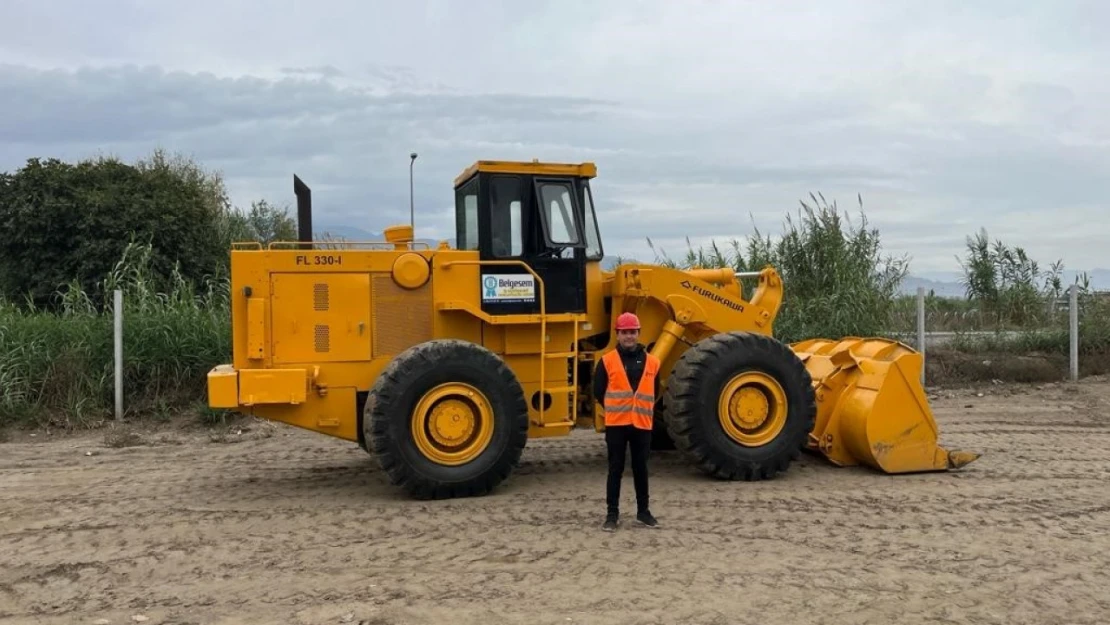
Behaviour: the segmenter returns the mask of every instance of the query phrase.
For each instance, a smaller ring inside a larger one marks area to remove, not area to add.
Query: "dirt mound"
[[[1069,362],[1067,356],[1051,353],[1038,353],[1018,354],[996,351],[989,351],[972,353],[934,348],[926,352],[926,377],[928,385],[951,386],[960,386],[996,380],[1004,382],[1029,383],[1049,382],[1068,380]],[[1080,362],[1080,375],[1085,376],[1110,373],[1110,353],[1104,354],[1082,354]]]

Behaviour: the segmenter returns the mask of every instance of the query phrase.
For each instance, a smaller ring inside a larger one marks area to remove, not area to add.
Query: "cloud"
[[[92,14],[65,3],[27,4],[4,8],[9,35],[0,45],[0,105],[0,169],[14,169],[30,156],[77,158],[107,152],[138,159],[158,146],[186,153],[223,172],[237,204],[262,197],[293,205],[291,174],[298,173],[313,189],[318,222],[375,230],[408,219],[409,151],[421,153],[415,165],[417,221],[420,236],[453,236],[451,179],[476,159],[594,160],[600,169],[594,188],[607,253],[650,259],[647,237],[675,256],[686,244],[747,237],[754,224],[773,236],[810,192],[820,192],[856,218],[858,192],[871,225],[881,230],[887,252],[912,256],[914,272],[955,270],[967,236],[982,227],[1047,263],[1062,257],[1069,267],[1108,266],[1102,242],[1110,235],[1105,199],[1110,193],[1110,85],[1102,78],[1110,50],[1095,26],[1110,17],[1102,3],[1016,7],[1010,3],[929,3],[895,9],[887,3],[834,2],[759,3],[650,1],[497,3],[411,2],[383,11],[358,2],[194,2],[136,7],[121,0],[102,2]]]

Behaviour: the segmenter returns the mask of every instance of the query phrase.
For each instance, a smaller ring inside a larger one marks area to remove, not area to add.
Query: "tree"
[[[251,209],[246,216],[246,230],[245,234],[250,240],[259,242],[265,246],[274,241],[296,241],[298,236],[296,223],[288,214],[288,207],[279,210],[264,199],[252,203]]]
[[[1010,247],[998,239],[992,244],[986,230],[982,228],[974,237],[968,236],[966,240],[967,253],[964,259],[957,258],[964,273],[962,281],[967,299],[975,303],[982,312],[992,317],[998,327],[1011,323],[1020,326],[1039,321],[1047,309],[1046,303],[1062,289],[1059,274],[1063,266],[1059,259],[1047,273],[1040,270],[1037,262],[1029,257],[1022,247]],[[1038,287],[1038,281],[1043,279],[1043,290]]]
[[[746,257],[738,240],[731,241],[732,253],[726,253],[713,241],[708,251],[691,249],[682,263],[674,262],[657,252],[657,262],[674,267],[731,267],[738,271],[757,271],[768,264],[777,267],[786,286],[780,315],[775,323],[775,333],[781,340],[792,341],[816,337],[862,336],[878,334],[890,328],[899,286],[909,271],[909,258],[883,254],[879,229],[869,227],[863,212],[862,196],[858,196],[860,219],[858,226],[842,216],[836,202],[828,203],[821,194],[810,194],[812,205],[802,200],[797,221],[787,213],[781,238],[775,241],[755,230],[748,238]],[[647,244],[655,250],[650,239]]]
[[[267,240],[271,237],[286,237],[292,230],[292,220],[263,201],[255,203],[247,216],[232,207],[220,173],[207,171],[192,160],[181,156],[169,157],[159,149],[148,158],[131,165],[114,158],[87,159],[74,164],[55,159],[32,158],[17,172],[0,174],[0,231],[6,234],[0,250],[0,293],[15,302],[26,300],[40,308],[52,308],[54,293],[64,284],[75,282],[101,302],[100,284],[131,241],[152,246],[151,264],[156,280],[169,280],[176,265],[184,279],[197,282],[226,272],[230,240]]]

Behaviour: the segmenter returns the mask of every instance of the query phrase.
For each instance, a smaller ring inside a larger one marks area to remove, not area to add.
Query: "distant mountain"
[[[918,287],[924,287],[926,295],[932,292],[935,296],[943,297],[961,298],[966,297],[965,286],[961,282],[962,274],[958,272],[924,272],[920,275],[907,275],[901,283],[898,293],[908,295],[915,295]],[[1086,272],[1089,280],[1089,287],[1095,290],[1110,290],[1110,270],[1104,269],[1095,269]],[[1084,272],[1072,270],[1061,272],[1062,282],[1065,288],[1074,282],[1075,276]],[[617,257],[606,256],[602,262],[603,268],[611,269],[616,265]],[[637,262],[627,258],[625,262]]]
[[[920,275],[909,275],[903,281],[900,292],[907,294],[916,294],[917,286],[923,286],[927,294],[932,289],[937,296],[948,297],[966,297],[965,287],[961,284],[962,274],[958,272],[924,272]],[[1065,270],[1061,272],[1061,283],[1065,289],[1070,285],[1076,282],[1076,277],[1085,273],[1087,277],[1087,284],[1091,289],[1099,291],[1110,290],[1110,270],[1099,268],[1091,270]],[[1043,278],[1037,284],[1038,288],[1043,286]]]
[[[935,271],[908,275],[903,281],[899,290],[901,294],[915,295],[918,286],[924,287],[927,294],[931,291],[938,297],[966,297],[965,287],[961,283],[962,273],[958,271]],[[320,224],[315,229],[315,236],[320,240],[325,234],[334,237],[341,237],[349,241],[361,242],[384,241],[383,233],[348,225]],[[1110,290],[1110,269],[1097,268],[1086,271],[1090,287],[1095,290]],[[1078,274],[1084,273],[1084,270],[1064,270],[1062,274],[1062,281],[1065,287],[1073,283]],[[618,257],[606,255],[602,260],[602,268],[609,270],[616,266]],[[416,242],[425,243],[434,248],[439,244],[439,239],[418,238]],[[625,262],[650,262],[626,257]],[[454,247],[456,243],[454,237],[446,240],[450,246]]]
[[[351,241],[378,241],[383,240],[383,236],[381,232],[375,232],[352,226],[344,225],[322,224],[317,224],[315,228],[314,237],[317,239],[322,239],[326,236],[332,238],[341,238]]]
[[[954,272],[942,275],[951,275],[951,279],[937,279],[938,273],[926,274],[922,276],[910,275],[904,279],[899,292],[905,294],[915,294],[918,286],[924,287],[927,294],[932,290],[937,296],[946,297],[966,297],[965,287],[960,283],[961,274]],[[1076,277],[1086,272],[1088,286],[1093,290],[1100,291],[1110,290],[1110,270],[1098,268],[1091,270],[1066,270],[1061,272],[1061,283],[1065,289],[1070,285],[1076,282]],[[1038,288],[1043,286],[1043,279],[1037,283]]]
[[[907,275],[903,280],[900,286],[899,293],[903,294],[916,295],[917,287],[923,287],[927,295],[931,292],[937,296],[942,297],[954,297],[961,298],[966,295],[965,287],[957,281],[947,281],[937,280],[911,275]]]
[[[339,238],[352,242],[374,242],[385,241],[384,234],[380,232],[371,231],[354,226],[329,224],[321,224],[314,228],[314,237],[318,240],[329,238],[335,239]],[[440,241],[439,239],[417,238],[415,242],[429,245],[433,248],[437,247]],[[450,246],[454,246],[455,238],[450,238],[446,240]]]

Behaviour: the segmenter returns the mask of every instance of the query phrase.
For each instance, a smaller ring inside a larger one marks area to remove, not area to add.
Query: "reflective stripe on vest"
[[[618,351],[612,350],[602,358],[608,377],[608,385],[604,399],[605,426],[632,425],[637,428],[651,430],[653,426],[654,407],[655,403],[654,386],[659,367],[659,360],[649,353],[645,354],[646,360],[643,373],[637,389],[633,390]]]

